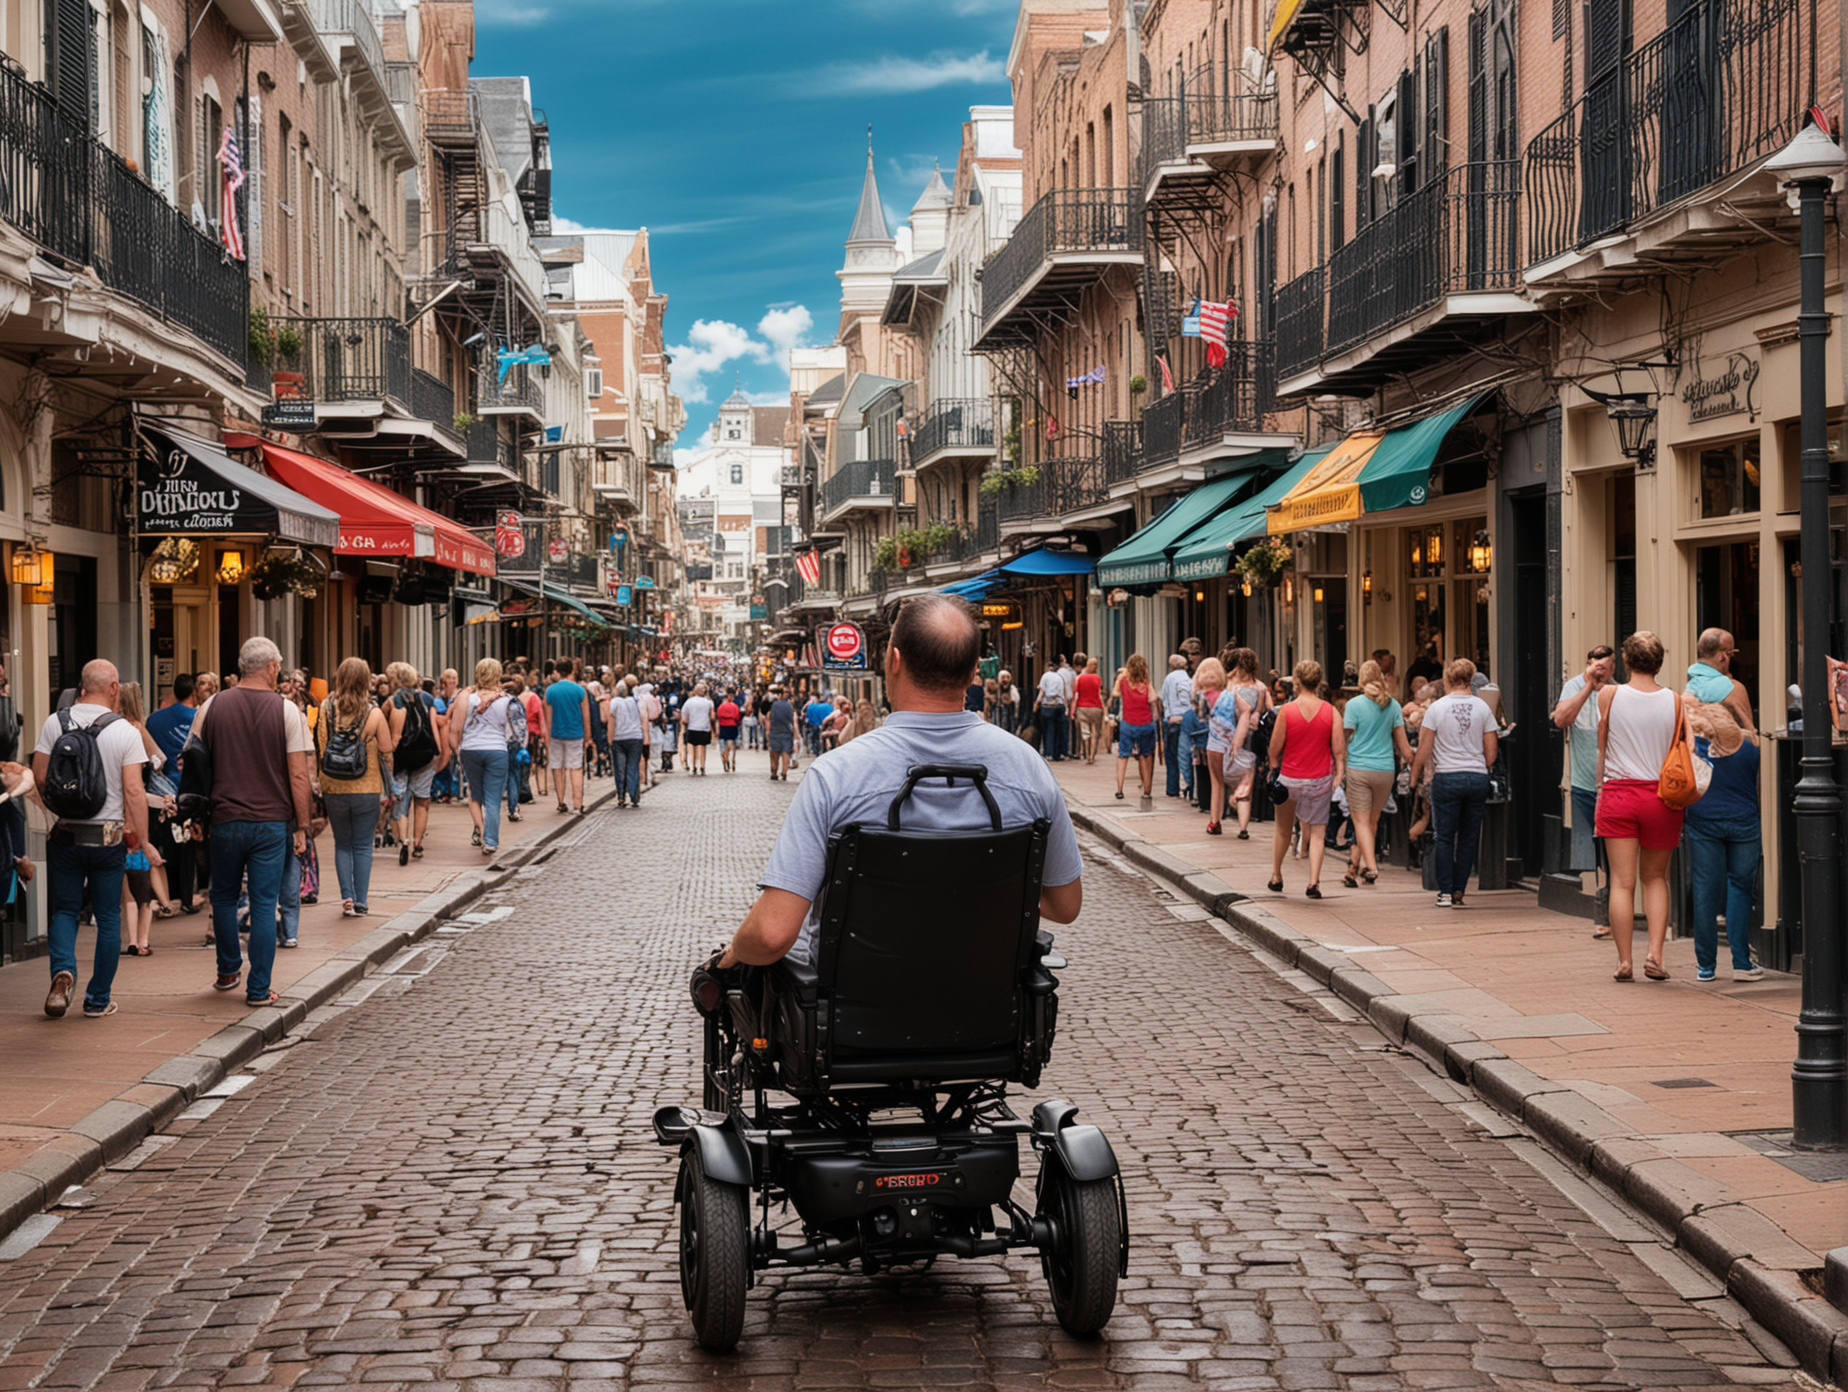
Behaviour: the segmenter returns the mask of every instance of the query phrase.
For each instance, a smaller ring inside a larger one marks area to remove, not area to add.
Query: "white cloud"
[[[571,235],[583,233],[592,230],[591,226],[561,215],[554,212],[551,221],[553,233],[557,235]]]
[[[758,334],[772,346],[778,360],[786,362],[791,349],[800,346],[813,325],[813,318],[806,306],[798,305],[774,308],[767,311],[756,327]]]
[[[838,64],[829,69],[826,82],[809,85],[812,92],[874,92],[882,94],[910,94],[947,86],[1004,83],[1005,63],[985,49],[972,53],[936,52],[921,59],[888,54],[866,63]]]
[[[687,403],[702,403],[709,400],[705,376],[721,371],[727,364],[747,358],[760,362],[769,360],[769,349],[741,326],[722,320],[697,320],[689,331],[687,344],[671,347],[673,383],[677,394]]]
[[[690,448],[676,446],[673,451],[673,457],[676,468],[684,468],[691,464],[704,452],[703,448]]]
[[[790,398],[788,393],[770,392],[747,392],[746,396],[752,405],[765,407],[784,406],[789,404]]]

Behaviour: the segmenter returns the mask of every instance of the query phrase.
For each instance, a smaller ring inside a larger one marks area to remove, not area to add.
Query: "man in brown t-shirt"
[[[250,972],[244,988],[248,1005],[275,1004],[280,997],[269,987],[276,946],[277,905],[286,869],[305,853],[311,803],[310,755],[312,740],[301,710],[276,692],[282,657],[274,642],[259,636],[246,640],[239,653],[239,684],[222,690],[200,709],[196,725],[211,752],[214,773],[211,847],[211,896],[218,971],[215,990],[237,990],[242,966],[237,917],[240,888],[248,881],[250,916]]]

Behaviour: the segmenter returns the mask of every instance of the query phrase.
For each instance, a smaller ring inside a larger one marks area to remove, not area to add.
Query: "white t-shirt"
[[[304,711],[292,701],[284,700],[279,693],[277,699],[282,701],[284,709],[286,752],[291,754],[300,753],[312,756],[314,752],[314,741]],[[202,729],[201,722],[215,699],[215,695],[206,700],[199,708],[194,721],[194,729]]]
[[[1044,673],[1039,681],[1038,686],[1041,704],[1064,706],[1066,699],[1065,685],[1058,669],[1053,669]]]
[[[1058,670],[1064,693],[1065,702],[1068,706],[1073,703],[1077,678],[1077,671],[1069,665],[1062,665]]]
[[[682,708],[685,718],[687,728],[694,732],[711,732],[714,707],[709,697],[693,696],[687,700]]]
[[[1440,698],[1428,708],[1421,725],[1421,740],[1430,739],[1435,773],[1487,773],[1482,735],[1497,728],[1492,709],[1476,695],[1451,694]]]
[[[146,763],[147,755],[140,731],[127,719],[118,719],[97,734],[98,749],[104,768],[107,792],[105,800],[97,816],[87,821],[118,822],[124,819],[123,777],[126,770]],[[86,727],[102,716],[111,713],[104,706],[88,703],[78,703],[68,708],[74,725]],[[49,755],[64,727],[55,713],[44,724],[34,753]]]
[[[1599,696],[1594,692],[1585,700],[1569,732],[1571,787],[1594,791],[1598,787],[1596,774]],[[1562,704],[1570,700],[1587,686],[1586,680],[1582,673],[1568,680],[1561,689],[1558,703]]]

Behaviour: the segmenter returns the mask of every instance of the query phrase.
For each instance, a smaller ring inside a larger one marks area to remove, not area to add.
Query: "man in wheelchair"
[[[1116,1160],[1106,1139],[1065,1101],[1041,1101],[1027,1121],[1008,1107],[1007,1083],[1036,1087],[1056,1033],[1058,958],[1040,919],[1070,924],[1082,906],[1080,853],[1057,783],[1032,747],[962,708],[979,656],[980,627],[967,603],[931,594],[906,601],[894,622],[883,671],[893,713],[882,727],[823,756],[801,782],[760,884],[761,894],[728,946],[693,974],[693,1000],[705,1020],[704,1107],[663,1107],[654,1117],[657,1139],[679,1148],[680,1266],[683,1295],[701,1346],[728,1351],[742,1334],[746,1291],[758,1269],[858,1262],[867,1273],[909,1262],[1037,1249],[1062,1326],[1092,1335],[1108,1320],[1127,1257],[1126,1211]],[[1032,1213],[1014,1199],[1022,1134],[1041,1158]]]

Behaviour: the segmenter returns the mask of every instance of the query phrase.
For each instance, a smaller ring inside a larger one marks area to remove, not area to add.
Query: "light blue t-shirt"
[[[1715,703],[1723,701],[1731,694],[1734,684],[1733,679],[1704,662],[1696,662],[1688,668],[1687,675],[1686,694],[1703,703]]]
[[[1377,772],[1393,772],[1396,766],[1393,732],[1403,727],[1403,713],[1399,703],[1389,699],[1383,708],[1364,696],[1356,696],[1347,701],[1342,722],[1347,735],[1347,764],[1349,768]]]
[[[560,680],[552,683],[546,688],[544,699],[551,712],[551,738],[561,740],[583,739],[586,734],[583,721],[583,707],[588,698],[586,689],[574,681]]]
[[[977,763],[987,767],[987,787],[999,807],[1004,827],[1018,827],[1043,817],[1051,823],[1042,883],[1053,888],[1079,879],[1083,870],[1079,850],[1059,786],[1041,756],[1022,740],[971,712],[931,713],[893,712],[878,728],[822,755],[801,781],[758,886],[785,890],[810,900],[812,906],[789,958],[801,964],[815,961],[818,922],[814,905],[822,892],[830,835],[847,826],[868,821],[884,825],[891,801],[903,785],[910,765],[926,763]],[[900,812],[905,828],[940,830],[988,829],[991,824],[985,805],[973,784],[920,783]]]

